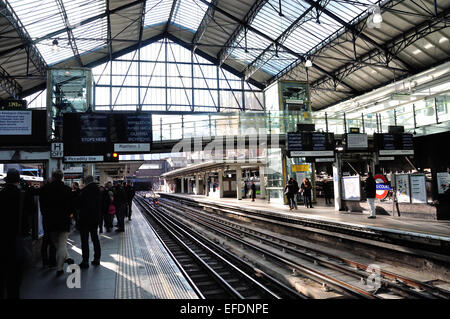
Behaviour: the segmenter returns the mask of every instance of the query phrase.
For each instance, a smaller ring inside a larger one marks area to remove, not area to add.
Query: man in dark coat
[[[374,201],[376,196],[376,183],[373,177],[372,172],[368,172],[368,176],[366,180],[365,187],[365,191],[371,214],[372,215],[367,218],[376,218],[376,213]]]
[[[302,193],[304,200],[304,201],[306,208],[313,208],[312,203],[312,196],[311,198],[312,192],[312,185],[308,178],[305,178],[302,183],[301,186]]]
[[[295,200],[295,196],[298,191],[298,183],[296,187],[296,185],[293,178],[290,178],[286,187],[285,188],[285,193],[287,197],[289,206],[290,206],[290,210],[294,209],[294,206],[296,210],[297,208],[297,204]]]
[[[101,250],[99,238],[97,232],[101,218],[102,208],[102,199],[98,184],[94,182],[93,176],[89,175],[85,177],[85,185],[81,191],[76,204],[79,209],[80,216],[79,220],[82,254],[82,262],[80,265],[81,268],[89,268],[89,235],[90,235],[94,248],[94,259],[92,262],[93,265],[100,265]]]
[[[127,214],[128,220],[131,220],[132,210],[132,202],[135,195],[135,191],[133,185],[132,187],[131,183],[128,183],[125,188],[127,203]]]
[[[126,194],[124,189],[121,184],[122,183],[117,183],[113,190],[114,200],[114,204],[116,208],[117,227],[116,231],[119,232],[123,232],[124,230],[124,221],[126,213]]]
[[[73,263],[73,259],[69,257],[66,245],[70,229],[71,221],[70,216],[73,211],[72,204],[73,202],[72,191],[70,187],[64,184],[63,179],[63,173],[61,170],[57,170],[52,173],[52,181],[44,186],[40,192],[40,197],[41,211],[52,241],[56,248],[57,260],[57,276],[62,275],[64,271],[63,270],[64,262],[71,264]]]
[[[6,184],[0,192],[0,203],[2,203],[1,218],[3,227],[0,233],[0,252],[1,256],[0,269],[0,299],[20,299],[20,287],[22,276],[22,271],[23,261],[21,247],[21,243],[23,224],[25,221],[25,194],[20,188],[20,173],[15,169],[9,169],[5,180]]]
[[[256,186],[253,180],[251,183],[251,197],[253,202],[255,201],[256,195]]]

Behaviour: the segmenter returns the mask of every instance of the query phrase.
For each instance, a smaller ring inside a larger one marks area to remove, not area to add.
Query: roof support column
[[[242,169],[240,166],[236,166],[236,186],[237,198],[238,200],[242,200]]]
[[[261,165],[260,167],[259,165],[259,169],[260,187],[260,195],[261,199],[265,199],[266,195],[265,178],[265,166]]]
[[[184,177],[181,177],[181,193],[184,193]]]
[[[197,173],[195,176],[195,195],[200,195],[200,189],[199,180],[199,176]]]
[[[223,194],[223,169],[219,169],[218,173],[219,189],[219,198],[223,198],[224,197]]]

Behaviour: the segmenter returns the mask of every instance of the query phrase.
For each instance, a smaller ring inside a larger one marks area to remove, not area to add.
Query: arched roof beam
[[[193,51],[194,51],[194,53],[198,46],[198,44],[206,31],[207,28],[209,24],[214,18],[215,11],[215,7],[217,4],[218,0],[213,0],[210,2],[214,5],[209,7],[208,8],[194,36],[193,42],[194,46]]]
[[[10,5],[10,4],[2,0],[0,0],[0,12],[11,24],[20,37],[22,44],[18,46],[11,48],[0,53],[0,57],[18,50],[25,49],[29,58],[35,67],[38,72],[42,75],[46,75],[46,71],[48,66],[39,51],[34,44],[26,30]]]
[[[169,16],[167,22],[165,26],[164,33],[167,33],[168,31],[168,29],[172,21],[174,14],[177,3],[178,0],[173,0],[171,10],[169,14]]]
[[[222,65],[232,52],[233,48],[233,44],[236,40],[240,33],[244,30],[245,26],[244,24],[238,24],[240,25],[236,28],[223,47],[219,52],[217,56],[219,61],[219,65]],[[260,10],[269,0],[257,0],[252,6],[249,11],[244,18],[245,25],[250,25]]]

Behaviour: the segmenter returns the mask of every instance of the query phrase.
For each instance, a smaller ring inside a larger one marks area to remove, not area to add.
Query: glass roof
[[[276,75],[298,58],[281,47],[278,48],[279,52],[270,52],[261,57],[262,53],[274,43],[269,39],[280,39],[279,44],[299,54],[306,54],[344,26],[328,15],[311,7],[309,2],[302,0],[269,0],[259,11],[249,25],[255,29],[266,35],[266,37],[252,31],[242,29],[232,45],[231,57],[247,64],[253,63],[269,74]],[[10,0],[9,3],[32,39],[46,62],[51,65],[73,57],[75,51],[72,46],[77,49],[80,55],[107,45],[108,21],[106,14],[107,0]],[[200,0],[147,0],[145,4],[144,27],[149,28],[167,23],[172,7],[174,12],[170,23],[195,34],[208,9],[208,5]],[[351,23],[353,19],[366,10],[370,6],[380,1],[376,0],[361,0],[357,1],[329,0],[321,3],[329,11],[347,23]],[[76,39],[71,45],[67,31],[68,26]],[[304,14],[304,22],[293,27],[293,22]],[[52,41],[58,39],[58,51],[52,51]],[[95,16],[100,17],[86,24],[81,25],[82,21]],[[235,1],[236,11],[240,8],[240,1]],[[231,34],[223,34],[225,42]],[[138,3],[132,7],[137,9]],[[125,2],[118,7],[129,3]],[[288,33],[287,37],[281,36]]]

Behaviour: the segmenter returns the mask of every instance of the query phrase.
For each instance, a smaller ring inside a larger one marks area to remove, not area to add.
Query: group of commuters
[[[248,186],[247,182],[244,182],[244,196],[242,197],[246,198],[248,193],[248,195],[252,200],[254,203],[256,196],[256,186],[254,181],[251,181],[250,189],[250,193],[248,190]]]
[[[85,177],[83,188],[76,182],[71,188],[63,182],[64,173],[60,170],[53,171],[51,179],[39,189],[29,193],[20,182],[20,173],[14,169],[9,169],[5,180],[6,184],[0,192],[0,200],[9,213],[2,216],[6,226],[0,234],[1,251],[4,257],[0,265],[0,299],[16,299],[20,297],[19,291],[22,273],[23,258],[22,253],[23,238],[32,231],[30,219],[34,195],[39,195],[39,199],[44,235],[42,240],[41,253],[44,267],[56,268],[56,276],[62,276],[64,264],[73,264],[74,260],[69,255],[67,248],[67,242],[73,219],[80,234],[82,253],[82,260],[79,266],[83,268],[89,268],[89,236],[93,244],[94,254],[91,264],[96,266],[100,265],[101,249],[98,233],[103,231],[104,226],[109,233],[113,228],[114,215],[117,219],[116,232],[124,232],[124,222],[126,217],[131,221],[132,203],[135,192],[131,184],[118,182],[114,185],[110,182],[100,187],[91,175]]]
[[[285,194],[287,198],[290,210],[298,209],[296,197],[299,193],[302,197],[303,195],[303,200],[306,208],[313,208],[311,199],[312,185],[308,178],[304,178],[300,187],[299,187],[298,183],[295,179],[291,177],[288,182],[285,188]]]

